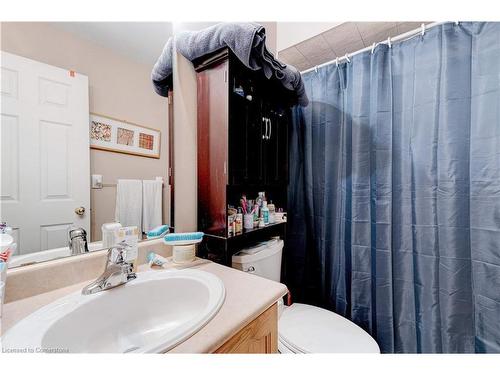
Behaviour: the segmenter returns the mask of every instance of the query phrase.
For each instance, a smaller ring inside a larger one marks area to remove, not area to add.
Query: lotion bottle
[[[262,216],[264,221],[264,225],[268,225],[269,223],[269,209],[267,206],[267,201],[263,201],[262,214]]]

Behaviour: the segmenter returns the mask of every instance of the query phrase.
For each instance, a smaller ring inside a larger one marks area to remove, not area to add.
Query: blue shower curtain
[[[385,353],[500,353],[500,23],[449,23],[429,29],[425,34],[393,45],[380,45],[375,50],[353,56],[349,63],[328,65],[303,75],[310,102],[308,108],[294,108],[294,123],[291,136],[287,282],[295,300],[317,304],[349,318],[370,333]]]

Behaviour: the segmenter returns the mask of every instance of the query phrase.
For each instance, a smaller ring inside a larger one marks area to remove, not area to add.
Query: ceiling
[[[431,22],[349,22],[343,23],[297,44],[293,46],[279,51],[279,59],[285,63],[295,66],[298,70],[302,71],[321,64],[343,56],[347,53],[352,53],[364,48],[370,46],[375,42],[380,42],[420,27],[422,23],[429,23]]]
[[[274,39],[279,51],[279,59],[286,63],[294,66],[301,71],[353,52],[381,41],[386,40],[388,36],[395,36],[420,27],[422,22],[366,22],[322,23],[278,22],[276,27],[271,27],[272,23],[266,23],[266,31],[277,34]],[[214,24],[217,22],[188,22],[184,23],[158,22],[53,22],[52,25],[114,51],[131,60],[152,66],[156,61],[169,37],[175,32],[182,30],[197,30]]]
[[[166,42],[173,33],[173,25],[169,22],[53,22],[52,25],[65,30],[99,45],[105,48],[108,48],[130,59],[143,64],[153,65],[161,53]]]
[[[50,24],[54,26],[77,35],[79,37],[86,39],[103,47],[108,48],[131,60],[149,65],[154,65],[160,55],[167,40],[176,32],[189,30],[193,31],[203,29],[219,22],[212,22],[54,22]]]
[[[112,50],[131,60],[152,66],[157,60],[160,55],[167,40],[176,32],[191,30],[189,31],[199,30],[213,25],[219,22],[214,21],[208,22],[49,22],[53,26],[74,34],[81,38],[85,39],[101,46]],[[268,32],[276,32],[272,22],[259,22],[267,28]],[[269,38],[267,43],[276,44],[276,39]],[[275,46],[270,50],[275,51]]]
[[[277,50],[280,51],[288,48],[324,32],[331,29],[336,26],[340,25],[343,22],[277,22]]]

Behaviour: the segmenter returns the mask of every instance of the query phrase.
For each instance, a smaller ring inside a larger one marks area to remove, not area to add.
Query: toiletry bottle
[[[264,199],[264,192],[259,192],[258,195],[257,199],[256,197],[256,202],[255,202],[259,207],[259,209],[262,208],[262,203]]]
[[[274,205],[271,200],[270,202],[267,207],[268,207],[269,211],[269,223],[272,224],[276,222],[275,215],[275,205]]]
[[[254,215],[254,227],[255,229],[258,225],[259,218],[260,216],[258,203],[254,205],[254,211],[253,209]]]
[[[262,216],[259,218],[258,227],[261,228],[265,227],[264,219]]]
[[[234,232],[233,229],[234,215],[228,215],[228,235],[229,237],[233,236]]]
[[[238,208],[238,213],[236,214],[235,223],[235,234],[238,234],[242,232],[243,224],[243,218],[242,209],[240,208]]]
[[[262,215],[264,223],[264,225],[265,225],[269,224],[269,209],[267,206],[267,201],[263,201],[263,206],[261,210],[262,211]]]
[[[228,224],[228,236],[230,237],[234,235],[235,233],[235,220],[237,212],[237,211],[233,206],[229,205],[228,206],[227,210]]]

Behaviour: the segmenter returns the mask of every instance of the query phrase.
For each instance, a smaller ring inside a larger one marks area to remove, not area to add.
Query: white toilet
[[[294,303],[290,306],[284,306],[281,302],[280,307],[278,324],[279,338],[278,348],[280,353],[381,353],[375,340],[365,331],[349,320],[335,313],[315,306],[298,303]],[[232,257],[232,266],[237,269],[280,282],[281,263],[283,244],[283,240],[275,239],[241,251]]]

